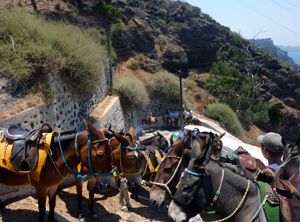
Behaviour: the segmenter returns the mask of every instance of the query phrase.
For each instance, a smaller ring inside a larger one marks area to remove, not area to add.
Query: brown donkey
[[[141,164],[142,156],[139,151],[139,145],[134,142],[134,129],[130,127],[129,133],[126,134],[114,132],[109,129],[104,131],[105,136],[106,135],[110,134],[109,145],[110,149],[112,153],[112,163],[115,168],[116,181],[122,178],[126,178],[128,180],[128,184],[132,187],[136,187],[140,186],[142,181],[141,174]],[[89,191],[89,195],[90,201],[89,208],[91,215],[94,219],[98,219],[98,215],[94,212],[93,206],[94,198],[94,194],[96,190],[96,182],[89,180],[87,186]],[[77,194],[78,195],[77,199],[80,200],[82,197],[82,183],[76,182]],[[126,207],[130,207],[129,201],[125,201],[125,203],[121,200],[122,204],[122,208],[120,208],[124,210],[129,209]],[[82,210],[81,209],[81,202],[82,201],[78,201],[78,209]],[[103,180],[102,185],[107,186],[108,184]],[[83,215],[78,217],[83,219]]]
[[[99,164],[99,160],[106,158],[108,155],[106,154],[105,145],[102,141],[100,135],[96,129],[92,127],[89,123],[85,122],[87,130],[78,132],[79,133],[74,132],[54,133],[52,138],[50,150],[51,155],[48,155],[44,166],[41,172],[39,183],[35,181],[27,175],[21,175],[13,173],[3,168],[0,168],[0,183],[12,186],[28,184],[31,184],[35,187],[37,194],[39,209],[39,214],[38,221],[43,222],[45,213],[45,204],[47,195],[48,195],[50,208],[48,221],[55,221],[54,212],[56,197],[56,191],[59,184],[66,175],[71,174],[79,178],[81,176],[75,169],[80,162],[83,167],[85,167],[90,170],[88,174],[95,174],[95,172],[112,171],[110,167],[104,168]]]

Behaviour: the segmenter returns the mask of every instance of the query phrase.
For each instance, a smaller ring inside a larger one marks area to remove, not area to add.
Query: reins
[[[108,141],[106,138],[104,139],[92,141],[89,138],[87,142],[88,148],[88,163],[90,171],[85,174],[83,174],[77,170],[74,172],[70,166],[67,162],[65,157],[64,152],[62,148],[61,139],[61,134],[59,133],[57,138],[61,155],[62,155],[62,158],[66,167],[76,179],[83,180],[87,178],[87,176],[104,176],[108,175],[113,174],[114,169],[112,168],[110,171],[102,173],[95,172],[91,161],[91,144],[94,144],[102,142],[106,142]],[[78,146],[77,141],[78,133],[76,133],[75,140],[74,144],[75,142],[74,149],[76,154],[78,158],[80,163],[81,163],[80,153],[78,151]],[[56,169],[58,170],[57,166]],[[60,173],[59,173],[60,175],[62,174]]]

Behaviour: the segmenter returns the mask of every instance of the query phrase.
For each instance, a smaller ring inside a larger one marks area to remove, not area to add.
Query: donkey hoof
[[[86,222],[86,220],[83,214],[81,212],[78,216],[78,220],[81,222]]]
[[[92,219],[96,220],[97,218],[98,220],[98,215],[94,212],[93,211],[90,215]]]
[[[121,211],[128,212],[129,210],[127,206],[122,206],[121,209]]]

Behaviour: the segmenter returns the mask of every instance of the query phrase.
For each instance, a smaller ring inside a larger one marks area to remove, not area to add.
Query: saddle
[[[248,152],[248,151],[241,147],[238,148],[238,149],[233,152],[238,155],[239,163],[247,169],[251,171],[255,171],[257,167],[255,158],[251,156]]]
[[[41,128],[30,131],[24,129],[18,126],[14,125],[8,126],[10,127],[5,128],[4,133],[4,138],[6,139],[7,143],[12,145],[11,153],[10,157],[10,161],[16,171],[20,173],[28,173],[32,171],[36,166],[39,158],[38,145],[45,141],[41,141],[44,133],[48,132],[52,132],[52,127],[48,124],[43,124]]]

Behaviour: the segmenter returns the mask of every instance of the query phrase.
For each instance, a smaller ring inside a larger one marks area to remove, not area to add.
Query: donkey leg
[[[83,182],[79,180],[76,179],[75,182],[77,194],[77,209],[78,217],[79,221],[85,221],[85,218],[82,212],[82,190]]]
[[[139,200],[138,196],[139,190],[139,186],[136,186],[134,189],[134,198],[137,202]]]
[[[54,211],[56,203],[56,197],[57,187],[53,187],[48,190],[49,206],[49,210],[48,221],[51,222],[55,222],[55,216]]]
[[[44,219],[46,207],[45,208],[46,200],[47,192],[47,188],[43,187],[39,187],[37,186],[35,187],[36,189],[38,200],[39,213],[38,220],[40,222],[44,222]]]
[[[1,200],[0,198],[0,219],[5,209],[5,205]]]
[[[0,211],[4,210],[5,209],[5,205],[0,198]]]
[[[94,219],[98,219],[98,215],[97,214],[94,210],[94,195],[96,188],[96,182],[98,181],[94,180],[96,181],[92,180],[89,180],[87,186],[87,188],[89,192],[89,206],[90,216]]]

